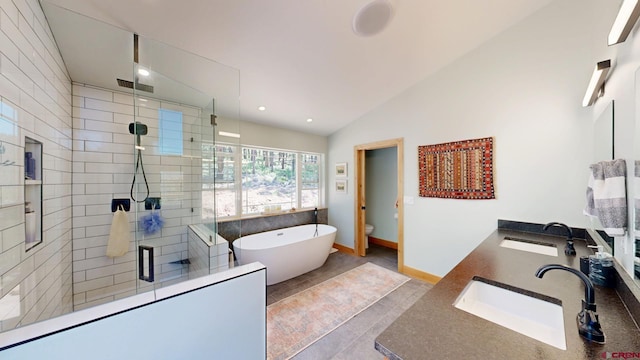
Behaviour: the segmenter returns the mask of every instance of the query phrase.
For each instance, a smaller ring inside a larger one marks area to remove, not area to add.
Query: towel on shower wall
[[[125,255],[129,249],[130,239],[129,221],[126,212],[120,206],[113,216],[109,239],[108,241],[106,255],[109,257],[117,257]]]
[[[622,159],[600,162],[590,166],[591,172],[589,182],[587,189],[587,205],[584,212],[585,214],[598,217],[606,233],[610,236],[621,236],[626,233],[627,225],[627,208],[626,185],[626,162]]]

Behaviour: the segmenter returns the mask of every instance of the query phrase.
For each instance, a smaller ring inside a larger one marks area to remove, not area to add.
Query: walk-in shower
[[[224,124],[224,118],[238,120],[239,75],[237,70],[144,37],[139,37],[138,62],[134,61],[132,33],[41,0],[42,11],[27,26],[49,26],[53,35],[33,37],[35,44],[25,41],[16,44],[20,51],[38,56],[32,49],[45,49],[48,57],[35,62],[28,73],[18,69],[25,79],[36,76],[33,80],[48,90],[26,93],[28,101],[15,103],[16,114],[30,114],[26,116],[7,117],[3,106],[3,119],[0,143],[0,170],[11,183],[2,183],[2,205],[12,211],[3,213],[0,223],[0,237],[4,240],[0,255],[5,260],[0,267],[0,307],[10,303],[12,311],[0,311],[0,329],[4,331],[69,312],[107,303],[188,279],[193,251],[189,246],[188,226],[205,222],[216,224],[214,194],[216,177],[208,175],[215,162],[215,128],[210,120],[215,113]],[[24,203],[25,186],[23,154],[31,150],[25,149],[25,134],[36,140],[41,148],[45,176],[30,181],[42,200],[42,243],[25,251],[25,219],[28,209]],[[111,204],[115,201],[127,202],[131,239],[127,253],[118,257],[108,257],[106,251],[114,216]],[[138,223],[154,210],[146,204],[153,198],[162,199],[162,208],[155,208],[166,221],[159,230],[148,234]],[[140,262],[146,272],[153,267],[155,282],[140,280]],[[143,246],[154,250],[152,256],[139,258],[138,248]],[[132,86],[119,86],[117,79],[131,80]],[[239,134],[238,127],[227,129]],[[37,13],[41,9],[28,7]]]

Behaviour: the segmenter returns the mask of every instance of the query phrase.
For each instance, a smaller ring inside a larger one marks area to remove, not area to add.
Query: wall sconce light
[[[611,66],[611,60],[606,60],[597,63],[590,81],[582,104],[584,107],[591,106],[604,92],[604,83]]]
[[[624,1],[615,20],[608,37],[608,45],[613,45],[619,43],[624,42],[634,26],[640,14],[640,0],[624,0]]]

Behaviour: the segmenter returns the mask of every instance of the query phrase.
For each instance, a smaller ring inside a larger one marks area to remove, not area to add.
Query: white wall
[[[311,134],[245,121],[227,118],[218,118],[216,130],[221,131],[235,132],[241,135],[240,139],[216,136],[216,141],[227,142],[231,143],[287,150],[292,150],[326,154],[328,138],[325,136]]]
[[[497,218],[540,223],[559,220],[572,226],[585,227],[582,211],[591,152],[593,109],[581,107],[582,98],[596,61],[594,38],[604,35],[592,25],[605,15],[609,22],[613,21],[618,4],[591,0],[566,0],[553,3],[392,99],[329,137],[329,165],[347,160],[353,168],[353,146],[380,140],[403,137],[405,142],[405,195],[414,197],[415,205],[405,205],[404,234],[404,259],[407,266],[440,276],[444,275],[496,228]],[[488,136],[494,136],[494,177],[497,200],[456,200],[418,197],[417,146]],[[354,223],[353,176],[351,172],[348,197],[329,191],[329,223],[339,228],[337,242],[352,248]]]
[[[0,97],[2,104],[0,123],[0,178],[0,324],[2,331],[27,324],[71,311],[71,157],[71,82],[43,13],[37,0],[6,0],[0,2]],[[42,217],[43,242],[27,252],[25,247],[24,158],[25,135],[41,142],[43,153]]]

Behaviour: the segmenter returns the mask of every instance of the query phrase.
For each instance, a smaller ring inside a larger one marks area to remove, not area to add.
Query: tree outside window
[[[237,145],[209,144],[207,150],[203,147],[203,192],[209,191],[207,195],[203,194],[203,198],[213,199],[215,190],[215,208],[212,204],[208,207],[203,204],[203,220],[213,220],[213,208],[217,217],[236,216],[262,213],[267,205],[272,209],[279,207],[281,211],[287,211],[293,208],[311,208],[320,206],[321,167],[322,155],[252,147],[243,147],[239,150]],[[206,181],[213,181],[214,185],[206,185]]]

